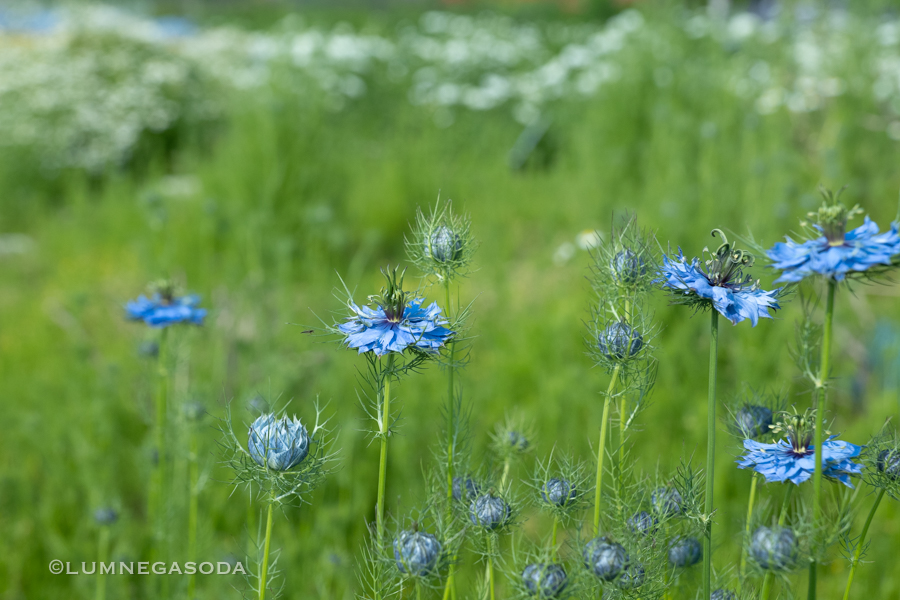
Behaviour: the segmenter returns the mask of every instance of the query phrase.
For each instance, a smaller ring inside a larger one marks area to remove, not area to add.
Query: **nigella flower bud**
[[[508,438],[508,442],[510,446],[514,449],[518,451],[523,452],[529,447],[529,442],[526,437],[522,434],[516,431],[509,431]]]
[[[183,414],[188,421],[195,422],[201,421],[206,413],[204,405],[199,402],[188,402],[183,407]]]
[[[792,530],[785,527],[771,527],[762,526],[757,528],[751,537],[750,550],[753,557],[762,568],[767,569],[780,570],[790,566],[796,558],[796,540]]]
[[[306,429],[296,417],[289,419],[286,415],[279,419],[273,414],[266,414],[257,418],[250,427],[248,445],[250,455],[257,464],[278,471],[284,471],[292,468],[299,464],[307,455],[309,450],[309,437]]]
[[[604,537],[597,537],[587,543],[583,551],[583,557],[585,565],[594,575],[605,581],[612,581],[618,577],[629,562],[629,558],[623,546]]]
[[[473,524],[477,525],[489,530],[494,530],[500,528],[508,522],[511,516],[511,508],[505,500],[489,493],[477,497],[470,505],[470,519]]]
[[[626,568],[617,582],[618,587],[624,589],[634,589],[639,587],[644,583],[645,577],[645,571],[642,565],[638,564],[629,564]]]
[[[577,492],[567,481],[556,478],[552,478],[546,482],[541,490],[541,496],[545,502],[559,506],[564,506],[576,498]]]
[[[118,515],[117,511],[110,507],[103,507],[96,510],[94,514],[94,519],[99,525],[106,526],[114,524],[118,519]]]
[[[468,501],[481,493],[481,486],[472,478],[467,476],[464,480],[462,477],[457,476],[452,479],[452,491],[453,499],[457,501]]]
[[[646,274],[646,265],[643,257],[626,248],[616,254],[609,264],[616,279],[626,285],[633,284],[637,282],[642,276]]]
[[[414,531],[402,531],[393,542],[394,555],[398,569],[401,573],[422,576],[430,574],[438,564],[442,550],[442,546],[435,536],[424,532]]]
[[[530,595],[545,599],[556,598],[566,587],[568,583],[568,578],[564,568],[558,564],[541,564],[537,563],[526,566],[521,576],[525,587]]]
[[[737,600],[737,597],[735,593],[729,590],[723,589],[717,589],[712,592],[710,596],[710,600]]]
[[[656,489],[651,495],[651,502],[655,511],[663,516],[674,516],[680,514],[682,510],[682,498],[676,489],[663,486]]]
[[[622,359],[633,356],[643,347],[643,339],[641,333],[626,323],[622,322],[617,322],[608,326],[598,337],[598,347],[601,353],[609,359]]]
[[[900,450],[894,449],[887,449],[880,452],[876,461],[876,466],[877,470],[883,473],[889,478],[893,480],[900,480]]]
[[[749,438],[755,438],[769,431],[769,427],[773,422],[773,414],[772,410],[765,406],[748,404],[741,407],[737,412],[735,416],[735,424],[739,432],[743,435]]]
[[[699,562],[702,558],[702,547],[699,541],[694,538],[679,538],[670,543],[668,554],[668,560],[673,566],[680,567],[689,567]]]
[[[462,255],[462,242],[461,237],[447,226],[443,225],[435,229],[425,242],[424,247],[425,256],[431,258],[440,263],[452,262],[460,259]]]
[[[628,519],[628,525],[632,532],[643,535],[652,534],[656,532],[658,528],[658,519],[645,511],[639,511]]]

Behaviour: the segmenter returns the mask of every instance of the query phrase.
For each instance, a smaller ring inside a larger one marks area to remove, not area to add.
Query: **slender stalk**
[[[455,348],[455,342],[451,340],[448,344],[449,348],[449,363],[447,367],[448,377],[448,448],[447,483],[448,487],[447,492],[448,503],[452,502],[453,482],[454,458],[456,435],[455,410],[454,380],[455,372],[454,360]],[[449,318],[451,305],[450,282],[450,277],[444,277],[445,287],[446,309]]]
[[[850,589],[854,577],[855,571],[860,561],[860,558],[866,537],[870,526],[876,511],[885,493],[884,488],[880,488],[878,493],[871,509],[869,513],[859,538],[857,542],[843,598],[843,600],[849,600]]]
[[[749,543],[751,522],[752,518],[758,480],[758,478],[754,472],[751,476],[751,486],[749,496],[748,506],[745,529],[745,539],[746,543],[742,546],[740,565],[740,580],[742,583],[746,575],[747,551],[747,544]]]
[[[154,428],[156,459],[151,478],[151,485],[149,494],[148,509],[149,524],[152,529],[152,540],[150,552],[151,561],[155,562],[160,550],[162,539],[162,523],[163,519],[162,500],[164,496],[164,475],[166,458],[165,445],[165,432],[167,409],[168,379],[167,352],[167,328],[163,328],[160,333],[157,356],[157,384],[155,398],[155,419]]]
[[[422,600],[421,583],[417,580],[416,579],[415,585],[416,599],[418,600]]]
[[[554,555],[557,553],[557,533],[559,520],[558,516],[554,515],[553,528],[552,526],[551,548]]]
[[[197,555],[197,543],[199,486],[199,470],[197,456],[197,437],[196,428],[192,426],[190,432],[189,473],[189,499],[188,522],[188,560],[196,563]],[[194,600],[196,587],[196,574],[189,575],[187,592],[188,600]]]
[[[711,313],[708,401],[706,480],[705,507],[704,511],[708,519],[704,538],[703,561],[703,598],[709,598],[711,593],[712,520],[712,516],[714,508],[714,477],[715,459],[716,405],[717,363],[718,335],[718,312],[712,308]]]
[[[820,525],[821,516],[822,450],[823,442],[823,426],[827,389],[826,384],[830,369],[830,360],[832,340],[834,303],[836,283],[834,279],[829,279],[828,283],[825,318],[821,351],[820,368],[816,392],[815,451],[814,489],[813,510],[813,521],[816,528]],[[808,599],[812,600],[816,599],[816,563],[813,559],[810,564],[809,576]]]
[[[255,541],[259,539],[259,532],[257,524],[257,511],[255,510],[253,493],[251,484],[248,488],[247,519],[248,534],[247,553],[248,563],[250,558],[255,555],[258,559],[258,548]]]
[[[384,530],[384,500],[386,477],[387,455],[387,441],[390,424],[390,392],[392,372],[394,358],[393,354],[388,354],[382,393],[383,405],[382,409],[380,434],[381,444],[376,512],[376,525],[379,545],[383,542]]]
[[[260,573],[259,594],[259,600],[264,600],[266,588],[268,571],[268,566],[273,519],[274,491],[273,491],[268,505],[266,530],[264,546],[263,560]]]
[[[608,428],[609,413],[611,396],[613,395],[617,383],[620,370],[620,365],[617,364],[613,371],[611,379],[604,400],[604,407],[601,419],[600,435],[597,458],[597,470],[595,488],[594,527],[595,535],[599,535],[600,531],[600,505],[602,488],[603,470],[603,464],[605,456],[606,437]]]
[[[625,456],[625,443],[626,421],[627,399],[624,393],[619,400],[619,463],[620,467],[624,464]],[[624,305],[624,321],[630,324],[631,320],[631,301],[626,299]],[[631,340],[629,338],[629,348],[631,344]]]
[[[110,532],[108,526],[101,526],[99,534],[98,547],[98,557],[101,567],[97,575],[97,584],[95,596],[96,600],[105,600],[106,596],[106,575],[103,568],[103,564],[107,561],[109,552]]]
[[[784,498],[777,526],[782,527],[785,523],[792,493],[794,489],[795,485],[788,485]],[[768,570],[765,575],[762,590],[759,596],[760,600],[768,600],[771,594],[771,589],[774,578],[772,571]]]
[[[490,600],[495,600],[495,591],[494,568],[494,552],[493,535],[489,533],[488,544],[489,548],[488,567],[489,590],[490,594]]]

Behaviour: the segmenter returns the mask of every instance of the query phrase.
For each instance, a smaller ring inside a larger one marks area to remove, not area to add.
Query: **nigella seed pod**
[[[523,452],[529,447],[529,442],[526,437],[522,434],[516,431],[509,431],[508,438],[508,442],[510,446],[514,449],[518,451]]]
[[[796,557],[796,540],[792,530],[785,527],[771,527],[762,526],[757,528],[751,537],[750,553],[762,569],[782,570],[792,565]]]
[[[424,250],[425,256],[431,258],[440,263],[452,262],[460,259],[462,255],[462,241],[459,235],[446,226],[440,226],[429,236],[424,245]]]
[[[626,285],[636,283],[642,276],[646,274],[647,269],[643,257],[626,248],[616,254],[614,258],[610,261],[610,266],[614,275],[617,280]]]
[[[646,511],[639,511],[628,519],[628,525],[632,532],[642,535],[652,534],[656,532],[658,528],[658,519]]]
[[[643,339],[641,333],[626,323],[622,322],[617,322],[608,326],[598,337],[598,346],[600,353],[610,360],[627,358],[635,355],[643,347]]]
[[[552,478],[544,484],[541,490],[541,495],[544,502],[562,507],[575,499],[577,495],[577,491],[570,485],[568,481],[556,478]]]
[[[894,449],[887,449],[880,452],[876,461],[876,466],[877,470],[883,473],[889,478],[893,480],[900,480],[900,450]]]
[[[556,598],[568,586],[568,578],[565,569],[559,564],[543,564],[537,563],[526,566],[521,575],[525,588],[532,596],[544,599]]]
[[[699,562],[702,558],[702,547],[699,541],[694,538],[680,538],[672,542],[669,547],[668,554],[668,560],[673,566],[680,567],[689,567]]]
[[[481,486],[471,477],[464,478],[457,476],[452,479],[452,495],[454,500],[459,501],[467,501],[477,496],[481,493]]]
[[[651,495],[651,502],[656,513],[666,517],[678,515],[682,512],[682,498],[676,489],[663,486],[656,489]]]
[[[494,530],[499,528],[506,524],[511,516],[511,508],[507,502],[503,499],[492,495],[489,493],[477,497],[470,505],[470,519],[473,524],[480,526],[488,530]]]
[[[438,564],[442,550],[442,546],[435,536],[424,532],[414,531],[402,531],[393,542],[393,547],[397,568],[401,573],[422,576],[430,574]]]
[[[106,526],[114,524],[118,519],[118,515],[117,511],[110,507],[103,507],[96,510],[94,514],[94,518],[97,523],[102,526]]]
[[[740,408],[735,416],[735,424],[739,432],[749,438],[755,438],[769,431],[769,427],[773,422],[773,411],[767,407],[758,405],[745,405]]]
[[[309,437],[306,429],[296,417],[290,419],[286,416],[277,419],[274,414],[266,414],[257,418],[250,427],[248,445],[250,455],[257,464],[278,471],[284,471],[292,468],[299,464],[307,456],[309,449]]]
[[[642,565],[638,564],[628,564],[624,570],[621,576],[616,583],[617,586],[622,589],[634,589],[639,587],[644,583],[645,577],[645,571]]]
[[[188,421],[195,422],[201,421],[206,413],[204,405],[199,402],[188,402],[183,407],[183,414]]]
[[[583,551],[584,566],[596,576],[605,581],[612,581],[621,575],[629,561],[629,557],[623,546],[604,537],[597,537],[587,543]]]
[[[712,592],[710,596],[710,600],[737,600],[737,597],[735,593],[729,590],[723,589],[717,589]]]

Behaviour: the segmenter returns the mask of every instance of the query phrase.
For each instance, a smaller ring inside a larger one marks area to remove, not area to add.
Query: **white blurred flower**
[[[598,246],[602,242],[603,238],[602,234],[600,231],[592,229],[585,229],[576,236],[576,243],[579,248],[583,250],[590,250]]]

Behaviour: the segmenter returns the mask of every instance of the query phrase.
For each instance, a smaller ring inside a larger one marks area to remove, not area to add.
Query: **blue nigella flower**
[[[481,486],[472,477],[464,477],[454,476],[452,482],[452,496],[455,501],[466,501],[477,496],[481,493]]]
[[[558,506],[563,507],[577,497],[577,491],[572,487],[568,481],[557,478],[550,478],[544,485],[541,490],[541,496],[544,502]]]
[[[598,537],[589,541],[584,547],[583,554],[584,563],[588,570],[603,581],[613,581],[622,574],[630,559],[624,547],[606,537]]]
[[[605,328],[598,337],[598,346],[600,353],[610,360],[621,360],[627,357],[634,356],[643,346],[643,338],[640,332],[624,322],[615,322]]]
[[[657,513],[667,517],[677,515],[682,512],[682,504],[683,500],[677,489],[662,486],[651,492],[651,503],[654,509]]]
[[[455,332],[443,327],[449,322],[441,316],[441,310],[435,302],[423,309],[421,298],[408,299],[408,294],[401,289],[402,274],[399,279],[395,268],[392,274],[385,272],[388,284],[379,297],[370,297],[376,308],[357,305],[350,301],[349,306],[354,313],[346,322],[338,326],[338,330],[345,335],[344,343],[350,348],[357,349],[360,354],[371,351],[380,356],[393,352],[401,353],[409,347],[428,352],[435,352],[446,343]]]
[[[724,241],[714,254],[704,249],[711,256],[705,263],[705,270],[701,265],[699,257],[687,262],[680,248],[677,256],[663,255],[663,264],[658,281],[676,296],[677,301],[697,306],[711,306],[734,325],[748,318],[754,327],[760,317],[770,318],[769,309],[776,310],[780,307],[777,300],[782,288],[769,291],[761,289],[758,282],[743,274],[743,268],[753,265],[752,255],[732,247],[720,230],[713,230],[713,235],[720,234]]]
[[[668,560],[673,566],[680,567],[688,567],[698,563],[702,558],[702,547],[699,541],[694,538],[681,538],[672,541],[669,546],[668,555]]]
[[[631,531],[637,534],[643,535],[652,534],[656,532],[658,528],[658,519],[646,511],[643,510],[636,513],[629,518],[627,523]]]
[[[767,406],[746,404],[739,409],[735,415],[735,426],[738,432],[744,436],[750,438],[755,438],[769,431],[769,427],[773,422],[773,411]]]
[[[526,451],[530,445],[528,439],[521,433],[517,431],[508,431],[508,443],[511,448],[517,451],[522,452]]]
[[[489,493],[477,497],[470,505],[470,519],[473,524],[477,525],[489,530],[497,529],[505,525],[509,520],[511,516],[511,508],[505,500]]]
[[[130,301],[126,304],[126,315],[133,320],[140,320],[155,328],[161,328],[180,323],[187,323],[201,325],[208,311],[198,307],[199,297],[195,295],[176,297],[170,295],[155,293],[149,298],[143,295],[139,296],[136,300]]]
[[[795,561],[797,553],[796,541],[793,531],[786,527],[771,527],[761,526],[752,533],[750,544],[750,553],[762,569],[781,570],[791,566]]]
[[[306,429],[296,417],[290,419],[286,416],[277,419],[274,414],[265,414],[257,418],[250,427],[248,445],[250,455],[257,464],[278,471],[288,470],[298,465],[307,455],[309,451],[309,437]]]
[[[745,454],[738,460],[739,468],[751,468],[765,477],[768,482],[781,482],[790,481],[798,485],[812,477],[815,469],[815,449],[812,443],[812,433],[807,416],[795,415],[787,419],[783,427],[788,437],[774,443],[766,444],[750,439],[744,440]],[[822,472],[824,476],[838,480],[846,486],[853,488],[849,475],[860,475],[863,467],[849,460],[860,455],[862,447],[836,439],[836,436],[831,436],[822,444]]]
[[[810,215],[814,220],[813,228],[821,235],[815,239],[807,240],[799,243],[788,237],[785,242],[776,243],[766,254],[773,262],[772,267],[783,271],[777,281],[796,282],[813,275],[821,275],[839,281],[843,280],[848,274],[861,273],[879,265],[889,266],[900,251],[900,234],[897,223],[892,223],[890,230],[880,234],[877,224],[866,215],[863,225],[847,232],[847,223],[855,215],[863,211],[857,207],[849,210],[837,200],[836,194],[823,190],[825,201],[818,211]]]
[[[435,536],[427,533],[415,531],[402,531],[393,542],[393,547],[397,568],[401,573],[422,576],[430,574],[437,566],[442,550],[442,546]]]
[[[717,589],[712,592],[710,596],[710,600],[737,600],[737,597],[735,593],[729,590],[723,589]]]
[[[560,564],[543,564],[537,563],[526,566],[521,575],[525,588],[532,596],[547,599],[555,598],[568,586],[568,578],[565,570]]]
[[[431,258],[440,263],[444,263],[458,260],[462,255],[462,240],[460,236],[447,226],[441,225],[429,236],[424,245],[424,252],[425,256]]]
[[[647,268],[644,258],[627,248],[618,252],[610,262],[610,266],[615,278],[622,283],[627,285],[635,283],[646,274]]]
[[[883,473],[889,478],[893,480],[900,480],[900,450],[894,449],[885,449],[880,452],[876,460],[876,467],[878,471]]]

